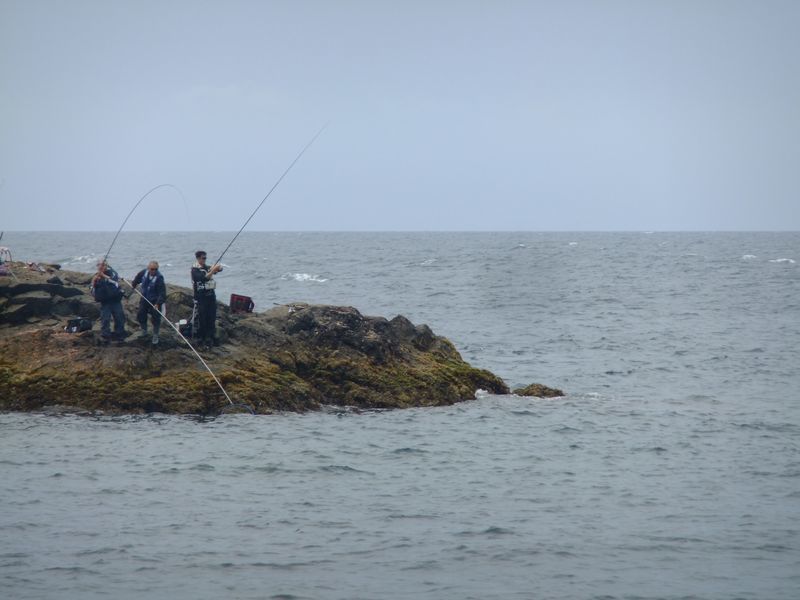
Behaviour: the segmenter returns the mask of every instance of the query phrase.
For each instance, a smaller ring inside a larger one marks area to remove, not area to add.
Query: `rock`
[[[546,398],[561,397],[565,395],[560,389],[550,388],[541,384],[534,383],[522,388],[518,388],[513,391],[514,394],[520,396],[529,396]]]
[[[27,319],[36,316],[45,316],[49,315],[52,304],[52,296],[46,292],[38,291],[33,291],[11,296],[8,300],[8,304],[6,311],[15,322],[19,322],[20,319]]]
[[[62,275],[64,281],[65,281],[69,284],[80,286],[90,286],[93,274],[89,273],[76,272],[70,271],[64,271]]]
[[[382,408],[444,405],[475,398],[477,389],[508,394],[507,386],[494,374],[466,364],[450,341],[437,335],[426,325],[415,325],[401,315],[391,319],[366,316],[353,307],[296,304],[277,306],[263,313],[234,315],[225,304],[218,303],[219,348],[201,353],[235,403],[250,406],[257,413],[316,410],[325,405]],[[121,345],[98,346],[99,328],[76,335],[63,332],[68,319],[78,315],[97,319],[100,307],[88,293],[89,275],[60,270],[58,276],[25,270],[18,281],[2,280],[0,288],[0,410],[39,410],[55,406],[111,413],[154,412],[216,414],[231,407],[219,388],[186,344],[164,323],[158,348],[132,339]],[[168,284],[168,316],[172,322],[191,316],[193,302],[190,290]],[[140,299],[134,294],[123,301],[130,331],[137,332],[134,318]]]
[[[85,291],[79,288],[68,285],[49,283],[42,278],[38,278],[39,273],[26,272],[22,271],[16,280],[4,280],[0,281],[0,296],[10,297],[19,295],[30,292],[43,292],[52,295],[58,294],[64,297],[71,297],[84,295]],[[38,282],[36,279],[42,279]]]

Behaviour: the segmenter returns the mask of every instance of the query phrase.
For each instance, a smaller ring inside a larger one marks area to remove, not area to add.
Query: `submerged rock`
[[[401,315],[391,319],[365,316],[352,307],[299,304],[283,305],[259,314],[233,315],[225,304],[218,303],[218,333],[222,344],[202,355],[235,403],[247,404],[257,413],[315,410],[326,404],[367,408],[389,408],[444,405],[474,398],[478,388],[494,393],[509,393],[506,384],[490,372],[472,367],[463,360],[450,341],[434,334],[427,325],[415,325]],[[26,411],[55,406],[120,413],[158,412],[215,414],[229,407],[228,401],[187,345],[164,323],[159,346],[130,338],[122,344],[99,345],[99,321],[93,330],[75,334],[63,331],[68,319],[77,316],[98,319],[99,306],[88,293],[89,274],[63,271],[56,265],[48,265],[45,272],[26,270],[23,263],[12,263],[16,278],[0,277],[0,409]],[[189,289],[168,284],[167,310],[171,322],[191,315],[192,297]],[[129,332],[138,333],[135,316],[140,297],[134,293],[124,301]]]
[[[514,394],[520,396],[549,398],[556,397],[561,397],[565,395],[563,391],[559,389],[547,387],[547,386],[537,383],[533,383],[522,388],[518,388],[513,391]]]

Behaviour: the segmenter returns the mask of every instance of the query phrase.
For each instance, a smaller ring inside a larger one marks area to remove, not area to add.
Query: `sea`
[[[486,394],[448,407],[363,411],[332,407],[306,414],[229,414],[210,419],[158,414],[130,416],[71,414],[57,411],[0,414],[0,597],[11,599],[228,599],[319,600],[736,599],[800,599],[800,232],[715,232],[277,233],[244,231],[223,257],[217,296],[251,295],[259,312],[283,303],[304,302],[354,306],[364,314],[391,318],[400,313],[450,339],[468,363],[493,371],[513,388],[536,382],[563,389],[565,397],[548,399]],[[187,285],[195,250],[204,249],[215,260],[231,240],[233,232],[124,232],[112,247],[108,261],[127,278],[155,258],[169,283]],[[19,261],[60,263],[64,269],[90,271],[107,250],[115,233],[6,232],[2,241]]]

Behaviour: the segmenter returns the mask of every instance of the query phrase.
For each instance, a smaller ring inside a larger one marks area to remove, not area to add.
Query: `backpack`
[[[65,330],[70,333],[77,333],[85,331],[91,330],[93,326],[93,323],[91,319],[81,317],[68,320]]]

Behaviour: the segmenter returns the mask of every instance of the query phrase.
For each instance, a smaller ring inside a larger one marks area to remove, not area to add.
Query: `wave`
[[[286,273],[280,277],[284,280],[292,280],[300,282],[304,282],[308,281],[321,283],[329,281],[327,278],[323,278],[319,276],[306,273]]]
[[[768,262],[774,263],[778,263],[795,264],[796,260],[789,258],[780,258],[776,259],[773,259]]]
[[[65,261],[68,264],[91,264],[103,256],[105,255],[101,253],[93,253],[85,255],[74,256]]]
[[[362,470],[351,467],[347,465],[334,465],[319,466],[317,470],[322,472],[339,474],[342,473],[354,473],[369,474],[371,475],[375,473],[368,471]]]
[[[741,257],[743,261],[744,260],[752,260],[756,258],[758,257],[755,255],[750,254],[746,254]]]

